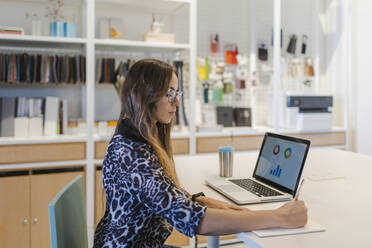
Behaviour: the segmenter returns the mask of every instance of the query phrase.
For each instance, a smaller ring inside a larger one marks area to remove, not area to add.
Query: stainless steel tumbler
[[[223,177],[232,177],[233,175],[233,156],[234,148],[229,146],[225,146],[227,147],[220,147],[219,150],[219,156],[220,172],[220,176]]]

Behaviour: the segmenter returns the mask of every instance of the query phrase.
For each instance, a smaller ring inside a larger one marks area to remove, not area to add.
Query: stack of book
[[[67,100],[55,97],[37,98],[15,97],[0,97],[0,136],[5,137],[24,137],[47,136],[54,136],[62,134],[67,134]]]
[[[175,41],[175,37],[173,33],[161,33],[149,32],[144,35],[143,40],[146,42],[161,42],[174,43]]]
[[[23,28],[15,27],[0,26],[0,34],[11,34],[22,35],[24,34],[24,30]]]

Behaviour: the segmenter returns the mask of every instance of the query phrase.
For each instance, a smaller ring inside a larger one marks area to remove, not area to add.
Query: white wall
[[[372,155],[372,78],[372,34],[371,30],[372,16],[371,17],[372,9],[372,1],[368,0],[356,0],[355,3],[355,12],[356,22],[355,31],[356,35],[355,53],[356,57],[355,58],[356,63],[355,68],[355,82],[354,86],[356,90],[355,98],[356,106],[356,118],[355,141],[356,151],[362,153]]]
[[[245,0],[235,0],[231,1],[221,0],[197,0],[197,21],[198,25],[197,36],[197,54],[200,56],[204,56],[209,55],[210,43],[210,33],[218,33],[222,44],[230,42],[236,42],[241,53],[249,53],[249,1]]]

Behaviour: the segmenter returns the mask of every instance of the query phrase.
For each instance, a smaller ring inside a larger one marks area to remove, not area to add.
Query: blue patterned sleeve
[[[206,208],[198,203],[188,198],[186,192],[177,188],[169,177],[166,176],[164,171],[160,166],[157,159],[152,158],[152,156],[145,157],[141,156],[141,157],[132,162],[139,165],[134,167],[138,169],[131,172],[131,178],[134,188],[138,190],[138,199],[147,207],[157,215],[166,219],[168,223],[182,233],[190,237],[196,236],[196,231],[205,214]]]

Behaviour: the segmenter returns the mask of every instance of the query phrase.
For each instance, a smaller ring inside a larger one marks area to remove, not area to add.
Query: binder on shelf
[[[14,120],[14,136],[17,137],[28,137],[29,135],[29,131],[28,133],[29,127],[29,101],[30,100],[25,97],[18,97],[16,101],[16,116]]]
[[[59,103],[59,98],[55,97],[46,97],[45,103],[45,107],[44,128],[44,136],[56,136],[58,133],[58,123]]]
[[[29,117],[28,135],[28,136],[32,137],[41,136],[43,135],[43,121],[42,117],[31,117],[30,119]]]
[[[22,117],[16,117],[14,121],[14,136],[17,137],[28,137],[29,135],[28,128],[29,130],[29,118],[24,116]]]
[[[29,123],[28,130],[29,136],[35,137],[36,136],[42,136],[43,134],[43,114],[42,107],[43,99],[37,98],[30,98],[29,101]]]
[[[29,99],[28,99],[25,97],[17,97],[16,102],[16,117],[28,117],[29,115]]]
[[[67,134],[68,124],[68,119],[67,121],[68,115],[67,117],[68,110],[67,105],[67,101],[66,99],[62,99],[59,104],[59,111],[58,116],[59,114],[58,125],[58,134]]]
[[[13,97],[4,97],[0,98],[0,136],[3,137],[9,137],[14,136],[14,125],[15,127],[14,120],[15,115],[16,99]]]

